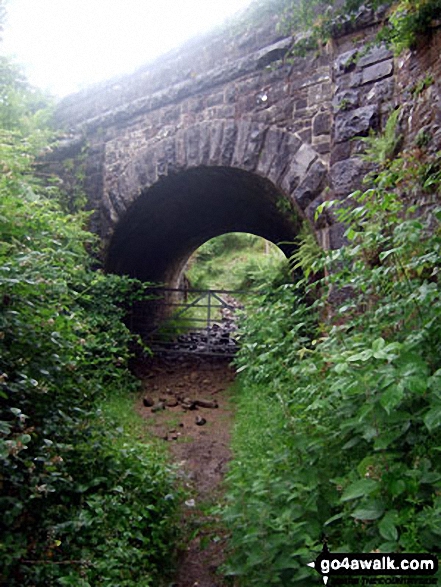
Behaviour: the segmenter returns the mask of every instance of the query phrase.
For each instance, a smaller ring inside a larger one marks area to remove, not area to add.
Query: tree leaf
[[[380,522],[378,527],[380,534],[384,539],[390,542],[396,542],[398,535],[398,531],[395,525],[396,514],[393,512],[387,512],[383,518]]]
[[[361,520],[374,520],[379,518],[383,515],[384,509],[383,503],[377,500],[373,500],[364,506],[356,509],[351,515],[351,517]]]
[[[362,362],[369,360],[373,355],[373,351],[370,349],[365,349],[365,350],[359,353],[352,355],[347,358],[347,361],[351,362],[360,361],[364,361]]]
[[[347,501],[368,495],[372,493],[378,486],[378,482],[371,479],[365,478],[367,479],[362,479],[351,484],[344,492],[341,498],[341,501]]]
[[[384,391],[380,399],[380,402],[388,414],[400,403],[404,396],[404,388],[400,385],[392,385],[385,391]]]
[[[424,418],[424,422],[429,432],[431,432],[438,427],[441,426],[441,405],[437,405],[429,410]]]

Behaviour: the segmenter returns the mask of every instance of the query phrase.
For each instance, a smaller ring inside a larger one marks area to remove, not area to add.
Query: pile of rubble
[[[190,331],[179,336],[171,342],[165,343],[152,343],[152,350],[157,354],[162,352],[176,354],[185,354],[185,353],[231,357],[235,354],[238,348],[238,337],[233,335],[237,332],[237,321],[236,310],[244,307],[234,298],[228,297],[227,304],[220,309],[221,316],[221,320],[214,322],[209,326],[202,329]]]

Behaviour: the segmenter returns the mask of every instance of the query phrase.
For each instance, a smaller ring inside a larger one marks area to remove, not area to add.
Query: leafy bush
[[[0,120],[8,120],[8,127],[0,132],[1,169],[0,186],[0,463],[1,508],[0,582],[10,587],[31,585],[120,586],[156,586],[167,562],[175,529],[174,512],[176,505],[173,475],[164,458],[153,446],[126,436],[118,418],[103,417],[99,407],[112,394],[137,390],[137,383],[128,369],[130,333],[123,324],[124,302],[140,295],[140,285],[136,281],[91,270],[86,248],[93,247],[94,237],[83,229],[86,215],[66,215],[57,201],[63,196],[53,187],[44,188],[35,177],[33,163],[35,155],[44,144],[45,130],[29,131],[44,116],[29,111],[27,99],[18,100],[21,86],[17,85],[6,96],[15,96],[0,103]]]
[[[378,160],[382,167],[369,177],[366,190],[351,194],[348,205],[325,203],[322,208],[333,205],[340,220],[346,224],[347,246],[316,255],[314,270],[325,277],[311,286],[307,282],[279,287],[249,313],[243,326],[243,345],[236,362],[241,373],[241,389],[238,399],[238,421],[234,443],[235,458],[228,477],[229,493],[223,516],[232,533],[232,552],[226,570],[244,586],[307,585],[312,579],[307,565],[320,551],[322,538],[326,534],[332,552],[440,552],[441,472],[439,453],[441,438],[441,299],[439,285],[441,250],[439,195],[440,156],[408,151],[391,160],[379,150]],[[367,153],[371,156],[382,143],[372,136]],[[423,210],[413,203],[423,196],[428,206]]]

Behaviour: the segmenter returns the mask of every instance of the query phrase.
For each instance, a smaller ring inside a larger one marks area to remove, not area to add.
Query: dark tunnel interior
[[[149,282],[158,282],[173,287],[177,285],[181,272],[192,253],[208,240],[227,232],[246,232],[260,236],[278,245],[287,256],[293,251],[293,245],[280,243],[292,242],[298,233],[301,223],[300,219],[277,188],[268,180],[249,172],[234,168],[212,167],[199,167],[164,178],[141,194],[128,210],[117,226],[109,246],[106,262],[106,270],[113,273],[124,274]]]

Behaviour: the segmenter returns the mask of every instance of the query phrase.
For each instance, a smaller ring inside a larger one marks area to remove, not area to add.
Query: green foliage
[[[368,137],[362,137],[359,139],[367,145],[363,157],[364,160],[384,165],[388,160],[393,158],[399,148],[403,138],[397,129],[400,113],[400,109],[396,109],[389,117],[385,125],[384,133],[377,135],[373,130]]]
[[[320,552],[322,536],[326,535],[332,552],[437,552],[440,540],[441,490],[440,444],[441,440],[441,299],[438,274],[441,263],[441,211],[438,207],[441,154],[433,156],[410,150],[390,160],[380,147],[376,160],[382,164],[367,180],[366,190],[352,194],[346,207],[334,205],[336,216],[346,225],[347,246],[316,255],[315,263],[323,276],[318,285],[301,284],[278,287],[253,309],[243,323],[243,343],[237,362],[241,377],[234,444],[234,459],[228,476],[229,492],[223,514],[232,534],[230,558],[226,570],[241,586],[310,585],[311,572],[306,565]],[[422,197],[434,203],[425,210],[419,210],[412,202]]]
[[[422,78],[418,80],[418,81],[412,89],[412,94],[415,96],[413,97],[417,97],[421,94],[434,83],[434,79],[432,75],[428,74]]]
[[[424,36],[430,28],[433,20],[438,19],[441,9],[441,0],[346,0],[342,3],[331,0],[326,2],[322,0],[290,0],[285,8],[281,22],[281,26],[285,32],[293,32],[308,31],[308,35],[298,40],[293,50],[294,54],[302,55],[307,51],[318,47],[329,39],[342,23],[354,18],[362,6],[375,9],[381,6],[389,8],[386,24],[381,28],[377,38],[378,42],[384,42],[398,54],[406,49],[414,47],[419,37]]]
[[[425,35],[430,28],[432,21],[439,18],[441,11],[441,0],[400,0],[393,3],[389,18],[388,26],[380,34],[380,40],[383,39],[392,46],[397,54],[401,53],[403,50],[414,47],[419,37]]]
[[[288,264],[283,254],[278,248],[259,237],[244,233],[228,233],[209,241],[202,245],[190,262],[190,267],[187,273],[191,286],[198,289],[211,288],[233,290],[246,290],[252,287],[264,286],[270,283],[281,274],[286,274],[288,270]]]
[[[320,247],[317,242],[316,238],[312,231],[305,224],[302,229],[297,239],[296,244],[299,246],[290,258],[290,262],[291,266],[294,271],[300,270],[307,280],[310,275],[319,270],[320,251],[321,251]]]
[[[34,157],[44,145],[45,129],[29,133],[29,121],[38,119],[39,112],[26,113],[29,103],[26,86],[15,83],[12,75],[12,90],[4,95],[17,97],[16,102],[8,99],[0,103],[0,119],[6,127],[0,133],[0,387],[0,466],[1,506],[0,582],[11,587],[28,585],[141,586],[157,585],[167,560],[174,531],[173,515],[176,505],[173,475],[161,454],[150,444],[127,436],[118,418],[103,415],[100,406],[112,394],[137,390],[137,383],[128,370],[130,334],[123,324],[124,305],[140,295],[140,284],[136,281],[91,270],[87,250],[94,246],[94,237],[83,229],[86,215],[66,215],[57,201],[62,197],[54,187],[44,187],[34,175]]]
[[[4,130],[18,130],[28,135],[33,131],[35,137],[49,118],[48,108],[51,104],[49,97],[37,89],[29,85],[20,67],[5,56],[0,56],[0,128]]]

